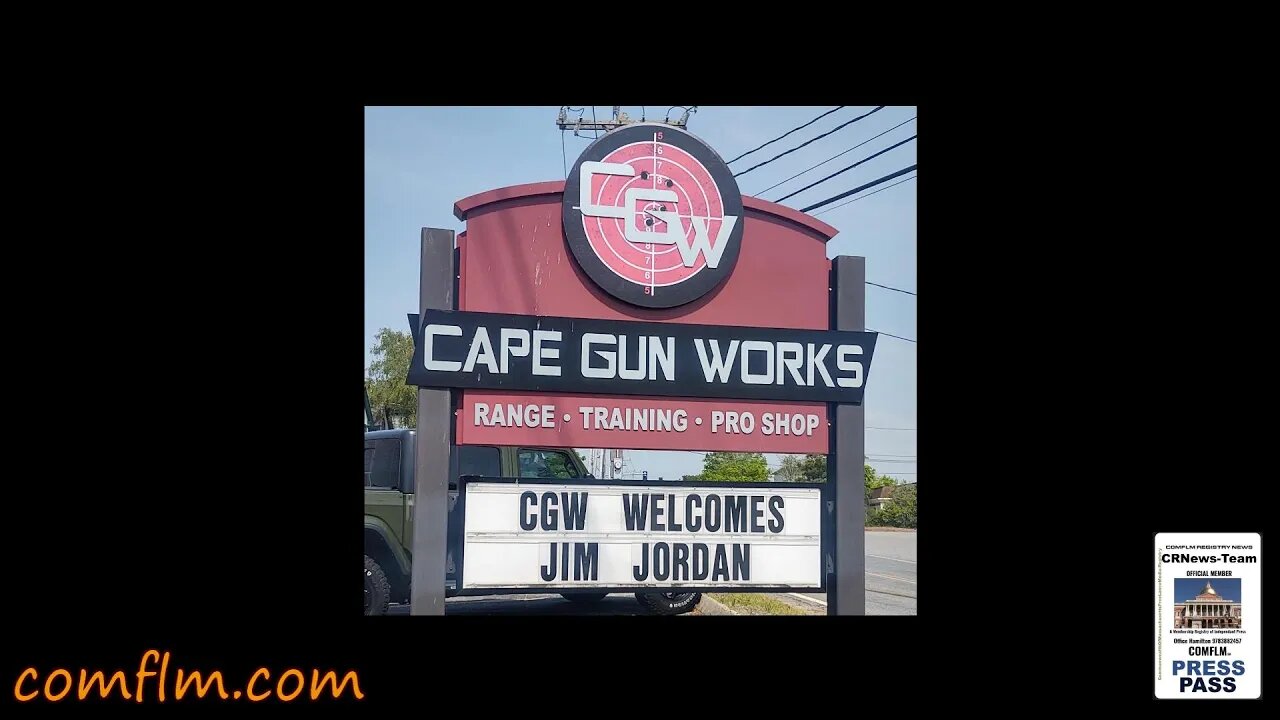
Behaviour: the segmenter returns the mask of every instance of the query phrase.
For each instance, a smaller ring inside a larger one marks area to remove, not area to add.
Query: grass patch
[[[715,593],[708,596],[740,613],[756,615],[804,615],[805,613],[799,609],[781,601],[760,594],[748,593]]]

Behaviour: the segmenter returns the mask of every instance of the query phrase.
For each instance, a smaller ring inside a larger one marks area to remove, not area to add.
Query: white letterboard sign
[[[615,481],[563,481],[495,479],[463,480],[462,585],[463,590],[503,589],[636,588],[758,588],[821,589],[821,485],[781,483],[628,484]]]

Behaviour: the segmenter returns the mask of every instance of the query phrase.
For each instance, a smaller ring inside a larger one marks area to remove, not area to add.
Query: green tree
[[[777,472],[783,481],[792,482],[825,482],[826,472],[826,456],[818,454],[810,454],[806,455],[784,455]]]
[[[827,456],[819,454],[808,454],[794,463],[798,476],[798,481],[822,483],[826,481],[827,467]],[[869,465],[864,463],[864,495],[869,498],[871,491],[876,488],[896,484],[896,480],[886,476],[880,475]],[[787,461],[795,456],[789,456],[783,460],[782,466],[788,466]]]
[[[890,501],[869,515],[867,523],[870,526],[882,526],[906,528],[917,528],[917,487],[915,483],[896,487]]]
[[[826,481],[827,473],[827,456],[820,454],[806,454],[800,464],[801,477],[801,481],[806,482],[814,482],[821,483]]]
[[[704,455],[704,468],[700,479],[707,481],[738,482],[766,482],[769,477],[769,468],[762,453],[754,453],[711,452]]]
[[[546,456],[546,466],[552,477],[563,478],[575,477],[578,473],[577,469],[566,456],[559,453],[551,453]],[[582,453],[574,451],[585,467],[587,459]]]
[[[887,476],[879,475],[870,465],[864,464],[865,496],[869,500],[872,490],[877,488],[895,485],[897,480]]]
[[[803,460],[800,456],[794,455],[785,455],[781,461],[777,473],[781,480],[787,482],[800,482],[804,480],[802,469]]]
[[[567,456],[559,453],[550,453],[545,456],[546,460],[546,467],[549,472],[551,477],[562,478],[569,478],[577,475],[577,469],[573,467]]]
[[[394,331],[383,327],[376,335],[376,342],[371,351],[374,357],[369,369],[368,387],[371,405],[377,421],[381,422],[389,415],[399,419],[402,427],[416,427],[417,389],[405,383],[410,365],[413,351],[412,339],[408,333]]]

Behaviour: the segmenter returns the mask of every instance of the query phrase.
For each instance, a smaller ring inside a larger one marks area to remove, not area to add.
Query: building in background
[[[1206,582],[1201,592],[1192,599],[1174,604],[1174,628],[1239,628],[1241,624],[1241,602],[1221,597],[1212,587],[1210,582]]]
[[[899,488],[914,487],[916,483],[912,482],[875,488],[871,490],[868,500],[868,512],[876,510],[892,501],[893,495]]]
[[[868,511],[873,511],[878,509],[891,501],[893,492],[896,486],[883,486],[871,490],[868,500]]]

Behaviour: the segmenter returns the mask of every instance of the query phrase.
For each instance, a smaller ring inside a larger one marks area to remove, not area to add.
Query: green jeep
[[[365,491],[364,549],[366,615],[385,615],[391,603],[408,604],[410,597],[415,431],[410,429],[366,431],[364,457]],[[450,487],[450,522],[455,522],[453,511],[457,498],[456,478],[465,475],[493,477],[550,477],[568,479],[591,477],[576,452],[556,448],[530,447],[455,446]],[[701,593],[642,592],[634,596],[650,614],[675,615],[692,611],[701,600]],[[583,603],[599,602],[606,593],[584,591],[562,593],[567,600]],[[452,548],[446,560],[446,596],[457,590]]]

